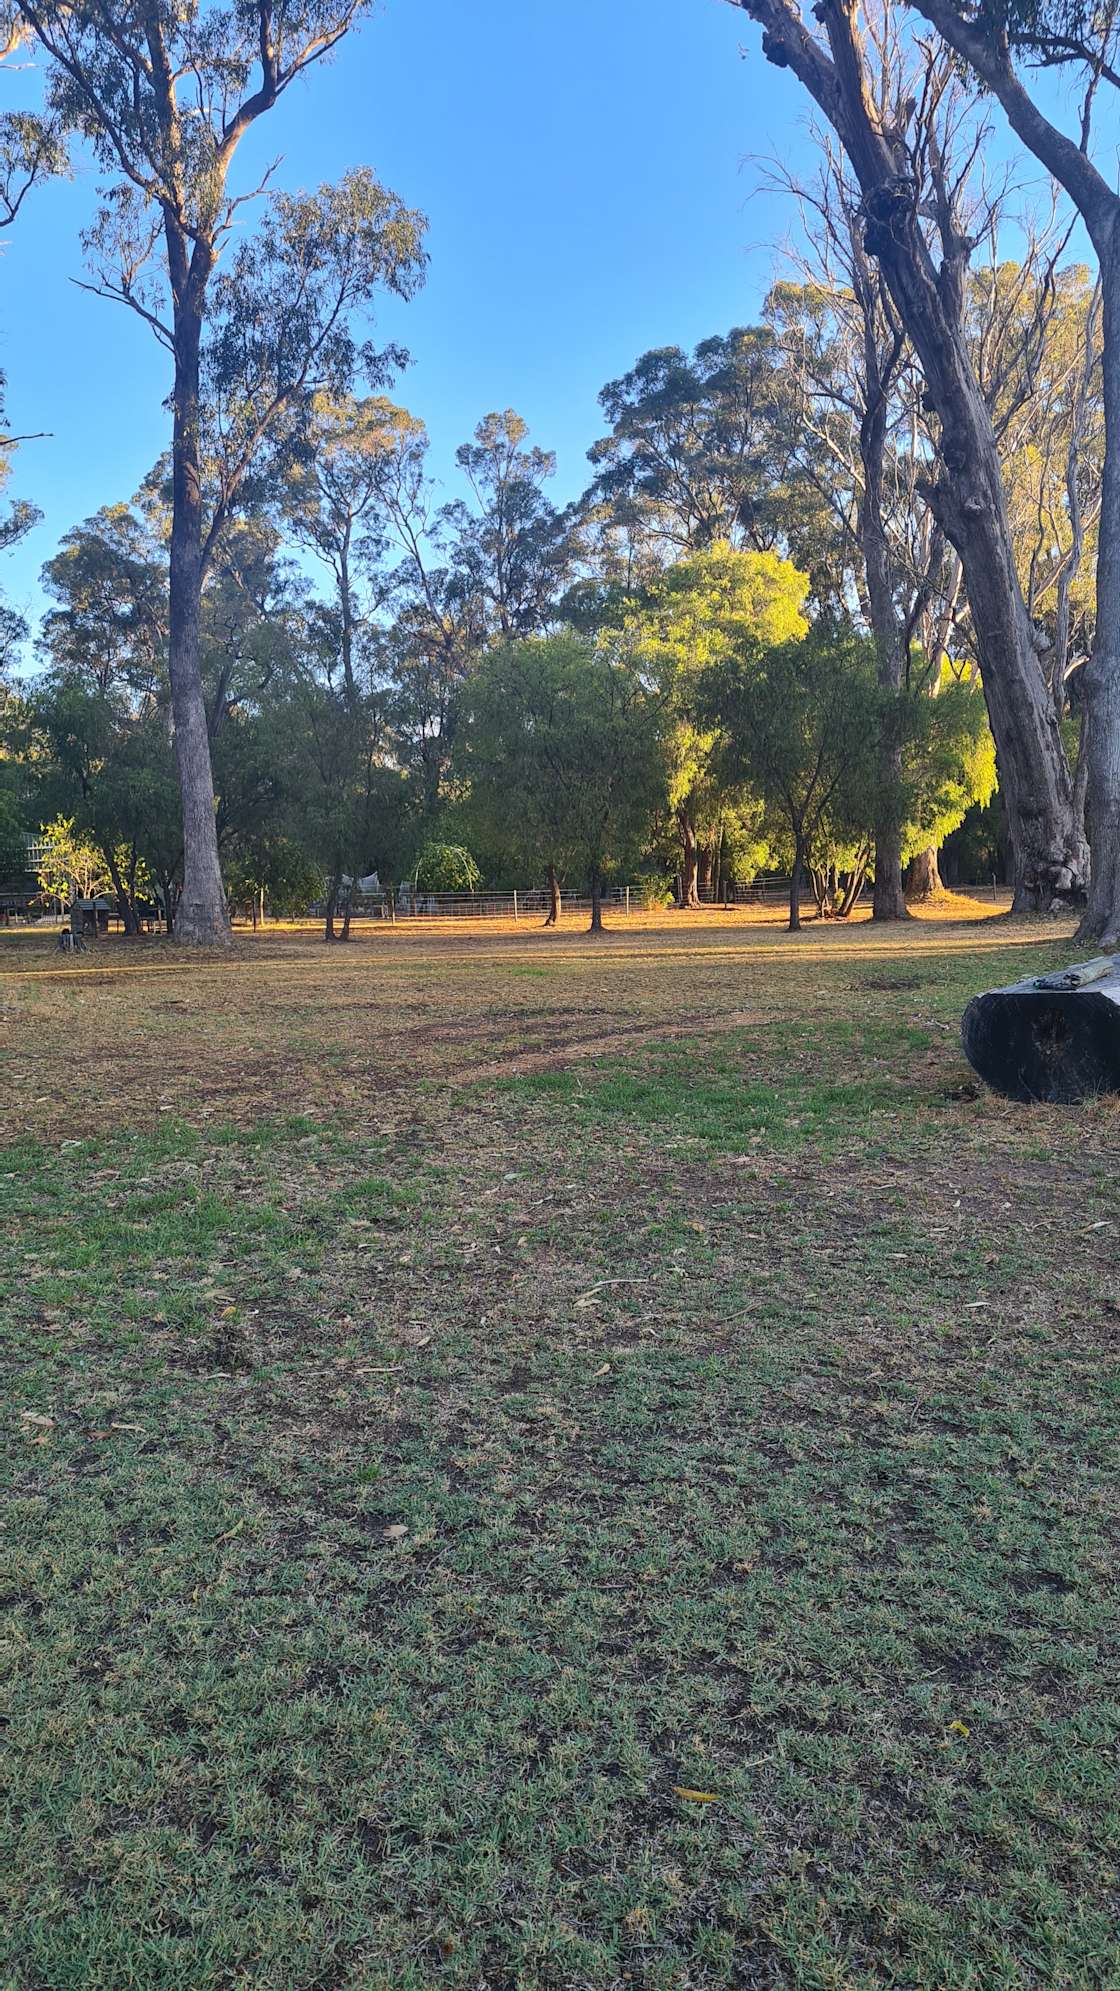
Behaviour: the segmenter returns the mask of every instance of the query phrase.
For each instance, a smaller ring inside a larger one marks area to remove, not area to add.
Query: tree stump
[[[1098,1094],[1120,1092],[1120,958],[1102,957],[1048,975],[1029,979],[973,998],[962,1019],[962,1046],[970,1064],[986,1084],[1007,1097],[1024,1102],[1075,1103]]]

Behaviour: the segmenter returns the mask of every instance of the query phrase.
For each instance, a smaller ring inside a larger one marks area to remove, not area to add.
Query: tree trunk
[[[943,256],[938,268],[924,239],[916,207],[908,153],[876,112],[854,21],[854,0],[820,0],[815,12],[827,32],[832,61],[811,37],[789,0],[738,0],[764,28],[763,53],[792,68],[837,131],[863,193],[864,247],[879,263],[897,310],[922,364],[928,395],[941,423],[941,467],[926,496],[936,519],[960,556],[977,642],[979,666],[995,743],[1013,851],[1015,911],[1035,910],[1083,898],[1088,883],[1088,854],[1075,822],[1071,775],[1016,570],[996,439],[969,353],[962,315],[969,245],[952,214],[947,190],[941,223]],[[1120,754],[1116,766],[1118,890],[1120,886]]]
[[[698,854],[695,830],[687,808],[683,807],[678,811],[678,820],[683,852],[681,893],[680,902],[683,909],[696,909],[700,904],[697,887]]]
[[[894,186],[873,186],[867,196],[869,248],[873,243],[922,362],[929,393],[940,417],[942,470],[927,493],[932,511],[960,558],[978,646],[980,673],[994,738],[1013,854],[1015,911],[1045,910],[1057,900],[1074,901],[1087,889],[1088,855],[1074,821],[1071,775],[1018,579],[995,437],[963,338],[957,312],[946,312],[944,300],[963,280],[964,270],[944,266],[938,282],[919,264],[924,251],[901,247],[890,204],[897,198]]]
[[[174,937],[178,903],[178,897],[172,873],[165,873],[158,878],[163,891],[163,908],[166,933],[168,937]]]
[[[1086,796],[1088,780],[1088,758],[1087,754],[1088,732],[1088,708],[1082,699],[1080,711],[1079,730],[1079,748],[1074,780],[1074,805],[1076,818],[1084,833],[1086,817]]]
[[[703,893],[710,888],[713,874],[713,851],[711,845],[706,845],[698,851],[697,870],[697,896],[699,901],[703,903]]]
[[[939,869],[939,855],[937,847],[931,846],[913,856],[907,869],[906,888],[907,897],[912,901],[919,901],[939,896],[944,889]]]
[[[545,927],[558,925],[561,909],[561,895],[555,864],[549,863],[547,867],[547,880],[549,892],[549,909],[544,923]]]
[[[875,836],[872,918],[875,922],[896,921],[909,917],[903,885],[901,859],[901,832],[892,812],[883,811]],[[882,758],[889,775],[895,772],[894,757],[886,749]]]
[[[877,332],[877,295],[859,240],[858,224],[853,221],[851,232],[859,302],[862,309],[866,403],[860,423],[860,449],[864,484],[860,514],[860,531],[871,620],[876,643],[879,684],[887,694],[878,743],[878,790],[874,846],[873,921],[886,922],[907,918],[901,871],[901,822],[902,749],[899,734],[902,713],[897,709],[903,683],[906,637],[897,606],[896,573],[883,516],[883,488],[891,375],[899,360],[898,346],[881,358]]]
[[[591,898],[591,921],[589,931],[593,933],[600,933],[604,932],[602,918],[602,886],[601,875],[598,868],[592,868],[590,880]]]
[[[1092,659],[1083,669],[1079,691],[1085,702],[1080,759],[1084,762],[1084,810],[1093,862],[1088,904],[1077,938],[1112,948],[1120,946],[1120,204],[1114,211],[1108,253],[1100,255],[1103,305],[1102,373],[1106,440],[1098,537],[1096,617]]]
[[[120,911],[126,936],[136,936],[139,932],[139,923],[134,903],[123,879],[113,850],[103,844],[102,848]]]
[[[797,932],[801,930],[800,902],[806,859],[805,845],[802,836],[797,836],[795,840],[795,853],[790,882],[788,931]]]
[[[169,937],[173,936],[174,924],[174,911],[173,888],[171,876],[166,873],[157,874],[157,882],[162,893],[164,923],[166,932]]]
[[[1120,947],[1120,326],[1120,196],[1088,156],[1088,120],[1093,90],[1085,102],[1083,135],[1080,144],[1052,124],[1013,70],[1005,34],[989,34],[986,22],[969,19],[943,0],[917,0],[920,9],[999,100],[1014,131],[1068,193],[1085,224],[1098,258],[1102,304],[1102,374],[1105,440],[1098,538],[1095,640],[1092,657],[1081,678],[1087,709],[1085,821],[1093,857],[1087,907],[1078,938]],[[1075,831],[1079,828],[1076,797],[1070,796]],[[1064,53],[1075,60],[1076,43],[1071,40]]]
[[[229,945],[230,931],[219,861],[212,766],[200,660],[203,513],[199,393],[199,361],[202,319],[201,299],[192,275],[175,305],[175,369],[172,459],[172,518],[170,552],[169,662],[175,755],[183,814],[183,885],[176,931],[179,940],[198,945]]]
[[[864,887],[871,858],[871,849],[865,846],[858,856],[855,864],[845,879],[836,908],[836,917],[843,919],[849,918]]]

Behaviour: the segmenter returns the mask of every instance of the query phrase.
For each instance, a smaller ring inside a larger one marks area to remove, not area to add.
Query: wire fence
[[[545,888],[468,892],[430,892],[403,886],[394,891],[368,895],[354,894],[350,903],[351,919],[374,918],[395,921],[447,919],[545,918],[551,903],[549,892]],[[627,914],[645,909],[644,889],[637,886],[615,886],[603,889],[602,904],[604,911]],[[561,893],[563,912],[590,911],[591,901],[589,893]],[[325,918],[326,902],[318,900],[308,908],[309,917]],[[345,907],[336,910],[336,919],[344,915]]]
[[[551,903],[548,888],[538,887],[505,891],[429,892],[407,885],[370,895],[354,894],[349,902],[351,919],[383,919],[391,921],[469,919],[545,919]],[[744,885],[716,888],[710,883],[697,889],[701,904],[719,909],[751,905],[781,905],[788,901],[789,879],[769,876]],[[604,886],[601,902],[605,913],[628,916],[674,904],[674,900],[651,890],[648,883]],[[591,913],[590,892],[561,891],[561,904],[563,913]],[[326,903],[320,899],[308,907],[308,917],[325,918]],[[342,919],[346,907],[336,909],[336,917]]]
[[[766,874],[747,884],[737,884],[726,880],[718,885],[711,883],[698,884],[696,891],[702,905],[732,908],[738,905],[757,905],[778,904],[789,902],[790,878]],[[806,887],[803,897],[811,896]]]

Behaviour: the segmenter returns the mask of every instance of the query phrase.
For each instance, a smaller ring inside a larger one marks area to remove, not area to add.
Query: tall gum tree
[[[996,437],[968,350],[963,305],[970,244],[955,212],[953,172],[942,154],[935,116],[938,91],[946,87],[927,64],[920,101],[874,95],[855,0],[820,0],[813,12],[824,33],[820,40],[801,18],[791,0],[731,0],[763,28],[763,53],[778,66],[790,67],[837,133],[863,195],[864,248],[878,263],[901,322],[919,357],[930,402],[939,420],[940,465],[926,495],[939,523],[959,555],[976,635],[982,678],[997,751],[1014,857],[1014,908],[1025,912],[1084,897],[1088,887],[1088,853],[1076,817],[1071,774],[1038,653],[1038,637],[1019,586]],[[919,116],[917,144],[906,139],[916,109]]]
[[[262,192],[266,180],[241,193],[230,190],[231,171],[242,140],[297,79],[337,47],[368,7],[370,0],[241,0],[229,6],[160,0],[19,0],[10,42],[33,41],[46,56],[51,113],[88,142],[106,178],[101,212],[90,241],[100,264],[95,288],[138,311],[173,356],[172,527],[170,550],[169,663],[185,854],[179,936],[199,944],[229,942],[215,821],[214,789],[200,661],[200,601],[205,569],[205,480],[201,374],[211,286],[224,244],[244,203]]]
[[[1066,192],[1081,215],[1099,261],[1102,308],[1102,362],[1105,444],[1098,535],[1095,640],[1082,685],[1089,721],[1085,729],[1086,817],[1093,857],[1089,899],[1078,937],[1110,947],[1120,946],[1120,197],[1089,156],[1093,99],[1101,83],[1120,88],[1116,62],[1116,15],[1111,5],[1094,14],[1080,7],[1000,6],[961,10],[949,0],[915,0],[916,7],[999,102],[1014,132]],[[1087,80],[1078,136],[1068,136],[1043,113],[1016,71],[1013,42],[1046,66],[1079,64]]]

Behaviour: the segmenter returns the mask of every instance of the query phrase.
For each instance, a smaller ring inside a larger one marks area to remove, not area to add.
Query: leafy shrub
[[[472,855],[464,846],[430,841],[421,850],[415,868],[416,888],[431,892],[468,892],[476,890],[481,882],[481,873]]]

